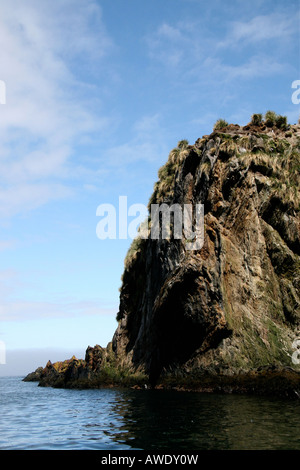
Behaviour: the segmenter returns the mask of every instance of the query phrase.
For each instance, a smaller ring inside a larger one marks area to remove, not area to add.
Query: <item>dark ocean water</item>
[[[277,450],[281,449],[300,450],[300,401],[263,398],[248,396],[202,394],[185,392],[172,392],[149,390],[68,390],[37,387],[37,383],[23,383],[21,378],[0,378],[0,450],[126,450],[139,449],[149,451],[178,451],[225,450]]]

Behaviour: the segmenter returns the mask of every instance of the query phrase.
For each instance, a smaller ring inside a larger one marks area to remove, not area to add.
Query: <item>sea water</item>
[[[72,390],[39,387],[36,382],[23,382],[21,377],[0,377],[0,450],[131,450],[191,452],[205,450],[277,450],[281,449],[300,450],[300,400],[270,398],[241,395],[225,395],[155,390],[124,390],[118,389]]]

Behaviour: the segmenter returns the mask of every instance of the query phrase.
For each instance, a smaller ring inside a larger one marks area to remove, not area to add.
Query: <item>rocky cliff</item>
[[[280,393],[300,396],[300,367],[295,359],[295,341],[300,335],[300,219],[299,214],[300,126],[270,123],[261,120],[257,123],[253,120],[248,126],[231,125],[217,126],[212,133],[199,139],[191,146],[184,139],[170,152],[167,162],[159,171],[159,178],[149,202],[149,212],[152,204],[204,205],[204,243],[200,250],[188,250],[188,237],[175,239],[172,235],[173,222],[169,239],[138,238],[134,240],[125,260],[116,332],[107,348],[88,348],[85,360],[74,359],[58,365],[48,364],[35,375],[42,385],[71,386],[99,386],[106,384],[140,385],[145,383],[153,386],[212,391],[242,391],[260,393]],[[149,235],[152,222],[150,216],[143,229]]]

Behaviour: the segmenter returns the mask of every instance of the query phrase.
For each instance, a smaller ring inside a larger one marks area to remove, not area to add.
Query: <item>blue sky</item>
[[[290,123],[298,122],[299,106],[292,103],[292,81],[300,79],[299,46],[299,1],[254,1],[150,0],[66,0],[58,2],[47,0],[12,0],[0,2],[0,79],[6,84],[6,104],[0,105],[0,338],[6,349],[6,364],[0,364],[0,375],[24,374],[49,360],[62,360],[74,354],[83,358],[87,345],[106,345],[115,331],[123,262],[131,240],[99,240],[96,235],[98,205],[108,203],[118,207],[118,196],[127,195],[129,205],[135,203],[147,204],[160,167],[166,160],[169,152],[182,138],[194,143],[197,138],[212,131],[213,123],[221,117],[232,123],[246,124],[254,112],[264,112],[270,109],[287,116]]]

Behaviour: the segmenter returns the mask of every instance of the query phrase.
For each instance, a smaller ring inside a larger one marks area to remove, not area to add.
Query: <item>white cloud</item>
[[[0,240],[0,252],[3,251],[10,249],[16,246],[16,241],[14,240]]]
[[[165,157],[167,150],[165,146],[164,132],[161,123],[161,119],[159,114],[142,116],[137,122],[133,123],[132,129],[133,137],[122,144],[112,147],[106,151],[106,157],[109,165],[115,169],[119,166],[121,170],[128,164],[139,161],[146,161],[150,162],[157,161],[163,156]]]
[[[117,306],[114,308],[102,306],[100,302],[88,300],[63,302],[59,301],[55,302],[45,301],[10,300],[0,302],[0,317],[1,321],[19,321],[50,318],[71,318],[76,316],[103,315],[107,315],[115,317],[117,310]]]
[[[0,216],[6,218],[12,217],[19,213],[27,213],[45,204],[50,201],[54,201],[63,198],[70,197],[72,194],[72,189],[65,185],[57,183],[50,183],[44,182],[42,183],[27,183],[15,185],[12,185],[4,189],[0,189]]]
[[[73,296],[64,296],[52,294],[50,301],[47,298],[39,300],[20,297],[20,292],[29,287],[32,287],[32,282],[22,279],[22,276],[15,269],[4,269],[0,271],[0,323],[6,321],[24,321],[45,318],[70,318],[91,315],[107,315],[115,317],[118,306],[101,299],[87,299],[79,300]]]
[[[218,46],[226,47],[231,46],[240,47],[249,44],[261,43],[264,42],[264,47],[266,41],[279,39],[282,44],[283,38],[288,38],[292,35],[298,32],[298,22],[293,15],[289,15],[276,12],[266,15],[259,15],[247,21],[235,21],[230,24],[230,31],[225,40],[219,43]]]
[[[0,3],[0,47],[1,79],[6,83],[6,104],[0,106],[0,127],[1,133],[0,156],[0,213],[7,216],[44,204],[53,199],[71,194],[64,181],[59,183],[56,179],[67,178],[67,167],[75,145],[88,133],[102,130],[107,122],[104,116],[100,116],[93,111],[89,101],[89,92],[97,90],[92,86],[93,76],[97,67],[101,70],[101,59],[109,52],[112,44],[103,26],[100,8],[94,0],[88,0],[83,3],[79,0],[66,0],[62,2],[52,2],[45,0],[43,2],[14,0]],[[84,76],[79,75],[81,63],[89,65],[89,74]]]
[[[203,70],[206,70],[208,74],[211,70],[211,77],[218,81],[220,85],[225,82],[230,82],[236,79],[251,79],[259,77],[273,76],[285,70],[287,66],[265,55],[257,55],[249,58],[244,62],[233,65],[227,63],[221,59],[208,57],[203,64]]]
[[[221,82],[238,78],[246,78],[265,77],[282,72],[287,66],[286,53],[292,40],[298,38],[299,25],[298,16],[276,11],[267,15],[259,15],[243,21],[224,21],[223,27],[227,27],[224,34],[222,28],[218,29],[211,25],[208,18],[206,24],[201,20],[180,21],[174,24],[163,23],[151,34],[146,39],[150,58],[164,65],[173,83],[186,87],[208,82],[212,79]],[[233,48],[238,50],[238,54],[233,56]]]
[[[197,54],[199,53],[199,48],[201,51],[201,41],[198,34],[198,39],[196,32],[197,28],[194,23],[186,23],[180,22],[174,26],[166,23],[164,23],[160,26],[151,34],[147,36],[146,41],[148,48],[150,57],[173,69],[184,64]]]

